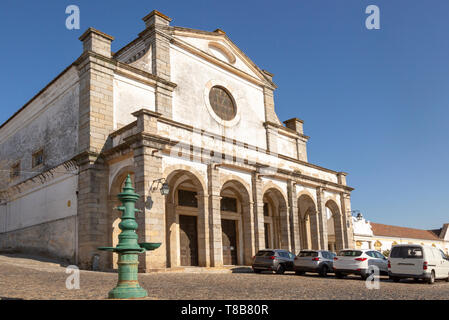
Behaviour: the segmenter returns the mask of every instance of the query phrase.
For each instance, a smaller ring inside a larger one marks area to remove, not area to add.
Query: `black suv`
[[[253,258],[252,268],[255,273],[259,273],[264,270],[274,271],[278,274],[282,274],[286,271],[294,271],[294,267],[293,263],[295,256],[294,254],[286,250],[278,249],[265,249],[259,251]]]

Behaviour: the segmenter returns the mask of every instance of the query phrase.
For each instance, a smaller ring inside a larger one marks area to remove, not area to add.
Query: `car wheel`
[[[429,279],[428,280],[428,284],[434,284],[435,280],[435,273],[436,272],[432,271]]]
[[[303,271],[295,271],[295,274],[298,275],[303,275],[306,273]]]
[[[253,269],[253,272],[256,273],[261,273],[262,270],[260,269]]]
[[[448,276],[446,280],[448,283],[449,281],[449,273]]]
[[[335,272],[335,276],[339,279],[341,279],[345,277],[345,275],[339,272]]]
[[[328,271],[329,271],[327,266],[325,264],[321,269],[319,273],[321,275],[319,276],[326,277],[327,277]]]
[[[276,270],[276,273],[279,274],[284,274],[285,270],[284,266],[280,264],[279,264]]]
[[[413,279],[415,283],[421,282],[420,281],[420,279],[419,278],[415,278]]]
[[[394,277],[390,277],[388,278],[394,282],[396,282],[396,283],[400,281],[400,278]]]

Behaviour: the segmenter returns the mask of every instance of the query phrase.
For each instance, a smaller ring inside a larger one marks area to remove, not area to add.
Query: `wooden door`
[[[222,236],[223,258],[223,265],[237,265],[237,242],[236,221],[234,220],[222,219]]]
[[[197,217],[193,216],[179,215],[180,233],[180,246],[181,266],[198,266],[198,252],[197,229]]]

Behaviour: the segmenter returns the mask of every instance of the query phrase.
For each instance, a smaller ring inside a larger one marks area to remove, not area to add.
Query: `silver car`
[[[306,272],[318,273],[321,276],[326,277],[329,272],[333,272],[333,259],[336,255],[332,252],[321,250],[303,250],[294,258],[294,270],[297,275],[302,275]]]
[[[255,273],[259,273],[264,270],[269,271],[273,271],[278,274],[282,274],[286,271],[293,271],[293,262],[295,255],[287,250],[277,249],[266,249],[264,250],[260,250],[253,258],[252,268]]]

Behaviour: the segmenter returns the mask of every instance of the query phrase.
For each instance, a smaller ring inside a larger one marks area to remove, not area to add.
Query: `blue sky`
[[[154,8],[173,18],[172,25],[208,30],[222,29],[258,66],[275,74],[274,80],[279,87],[275,95],[276,109],[281,121],[297,116],[305,121],[305,133],[311,137],[308,147],[309,161],[328,168],[349,173],[348,183],[355,188],[352,198],[352,207],[361,211],[367,219],[381,223],[421,228],[436,228],[449,221],[448,199],[449,163],[448,139],[449,99],[449,1],[375,0],[217,1],[60,1],[5,1],[0,4],[0,34],[2,41],[0,56],[2,71],[0,75],[1,104],[0,123],[2,123],[82,53],[78,38],[90,25],[114,36],[113,51],[117,50],[135,38],[145,25],[141,19]],[[65,7],[71,4],[79,5],[81,12],[81,29],[69,31],[65,27]],[[381,30],[365,29],[365,8],[371,4],[379,5]]]

